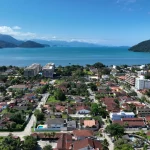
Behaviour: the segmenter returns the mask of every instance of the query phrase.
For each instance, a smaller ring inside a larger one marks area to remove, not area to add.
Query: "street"
[[[15,136],[19,136],[21,139],[22,141],[23,139],[24,138],[22,137],[27,136],[31,134],[31,128],[36,120],[35,116],[33,115],[35,114],[32,114],[29,121],[24,130],[25,131],[20,132],[0,132],[0,136],[7,136],[11,133]],[[45,104],[47,99],[49,95],[48,93],[47,93],[43,95],[43,97],[39,103],[36,109],[40,109],[41,104],[44,105]]]

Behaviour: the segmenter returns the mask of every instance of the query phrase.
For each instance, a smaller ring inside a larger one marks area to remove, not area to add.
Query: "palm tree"
[[[54,138],[56,134],[57,133],[53,132],[51,134],[53,138],[54,140]]]
[[[44,135],[45,139],[48,135],[48,133],[45,132]]]

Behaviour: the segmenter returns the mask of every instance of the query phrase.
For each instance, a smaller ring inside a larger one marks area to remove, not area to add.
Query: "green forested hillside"
[[[150,52],[150,40],[146,40],[148,41],[144,41],[140,43],[129,48],[130,51],[139,52]]]

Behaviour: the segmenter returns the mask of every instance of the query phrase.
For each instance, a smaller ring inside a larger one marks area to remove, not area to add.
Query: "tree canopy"
[[[65,95],[62,91],[63,90],[57,89],[56,91],[55,89],[54,96],[56,100],[65,101],[66,100],[66,96]]]
[[[123,139],[119,139],[115,142],[115,146],[114,150],[134,150],[134,149],[130,143],[128,143],[128,141]]]
[[[124,127],[116,123],[115,124],[111,124],[106,127],[105,131],[110,134],[110,135],[115,137],[117,139],[123,136],[124,134]]]

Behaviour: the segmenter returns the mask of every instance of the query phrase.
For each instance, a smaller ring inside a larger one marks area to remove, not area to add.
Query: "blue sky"
[[[52,40],[61,40],[72,41],[76,40],[102,44],[103,45],[133,45],[144,40],[150,39],[150,0],[0,0],[0,33],[4,34],[8,34],[13,36],[19,39],[31,39],[36,38]]]

